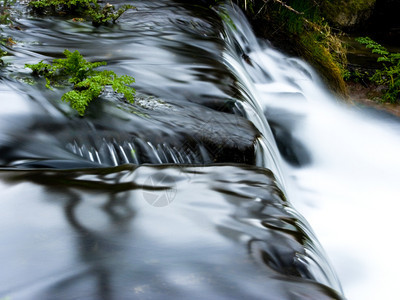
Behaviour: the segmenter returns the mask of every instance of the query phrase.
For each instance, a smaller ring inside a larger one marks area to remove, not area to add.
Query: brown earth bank
[[[371,107],[375,109],[384,111],[389,113],[395,116],[400,118],[400,104],[386,103],[379,101],[379,95],[381,91],[384,87],[382,86],[378,86],[371,84],[367,86],[360,83],[350,82],[347,84],[348,92],[348,102],[355,105],[359,105]]]
[[[311,1],[297,0],[273,0],[269,1],[259,0],[235,0],[245,11],[252,24],[255,31],[258,35],[268,39],[276,46],[291,55],[300,56],[314,66],[331,90],[342,96],[350,102],[365,105],[400,116],[400,104],[382,103],[379,99],[384,86],[377,86],[373,83],[344,82],[341,72],[347,68],[350,72],[354,68],[366,71],[371,75],[375,69],[382,67],[377,62],[377,55],[373,55],[370,51],[355,41],[354,37],[369,36],[386,47],[392,52],[397,53],[400,46],[400,19],[398,15],[400,4],[400,0],[315,0]],[[302,29],[293,30],[294,26],[289,22],[296,24],[303,22]],[[269,9],[264,9],[268,3],[275,3],[275,6],[269,5]],[[330,27],[319,26],[327,21]],[[334,38],[339,38],[342,42],[343,47],[338,46],[341,42]],[[310,10],[314,10],[315,14],[309,14]],[[287,19],[281,18],[288,15]],[[321,35],[317,33],[322,30]],[[345,57],[343,61],[342,52]]]

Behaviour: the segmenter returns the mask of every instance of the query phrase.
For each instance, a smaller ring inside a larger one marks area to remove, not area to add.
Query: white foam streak
[[[314,105],[309,111],[303,125],[298,128],[296,136],[305,143],[313,158],[313,164],[306,168],[292,169],[291,174],[295,178],[292,182],[293,186],[290,199],[311,224],[328,253],[341,280],[345,292],[349,299],[395,299],[396,280],[400,264],[397,259],[397,249],[399,242],[397,230],[398,224],[397,220],[400,209],[400,182],[400,146],[399,125],[371,116],[364,116],[359,112],[351,111],[342,107],[335,106],[328,102],[323,105]]]
[[[286,186],[288,197],[295,207],[311,224],[340,278],[346,297],[352,300],[398,299],[397,285],[400,263],[397,258],[400,239],[398,232],[398,215],[400,211],[400,121],[388,118],[383,114],[370,114],[361,109],[344,105],[326,90],[313,70],[302,61],[288,57],[268,47],[260,47],[241,15],[232,12],[231,16],[237,28],[235,35],[228,43],[236,38],[241,47],[251,59],[252,66],[244,64],[240,66],[231,64],[246,80],[244,84],[252,89],[254,112],[265,115],[272,115],[276,112],[283,117],[277,120],[284,124],[286,120],[291,123],[291,133],[305,148],[311,158],[310,164],[294,168],[288,164],[276,168],[283,168],[288,181]],[[268,125],[262,125],[264,130]]]

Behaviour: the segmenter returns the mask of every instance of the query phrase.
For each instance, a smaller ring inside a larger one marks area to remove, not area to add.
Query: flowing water
[[[285,56],[265,42],[256,39],[243,15],[229,4],[218,10],[184,1],[135,1],[136,11],[128,11],[115,26],[94,28],[88,23],[76,23],[65,17],[38,17],[23,13],[15,23],[23,30],[4,29],[4,34],[11,34],[18,43],[9,48],[0,83],[2,107],[0,114],[1,209],[0,214],[0,299],[206,299],[343,299],[395,299],[397,224],[400,160],[399,121],[382,113],[342,105],[326,91],[313,71],[303,61]],[[89,109],[84,119],[79,117],[60,99],[65,89],[46,90],[43,81],[31,86],[32,77],[23,64],[59,58],[64,49],[78,50],[91,61],[105,61],[115,73],[135,76],[136,103],[132,106],[108,89]]]

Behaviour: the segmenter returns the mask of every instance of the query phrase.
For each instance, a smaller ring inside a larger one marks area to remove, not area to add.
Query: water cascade
[[[394,282],[399,265],[393,259],[397,242],[395,230],[397,226],[395,220],[399,206],[396,195],[400,194],[400,189],[397,182],[400,177],[400,141],[399,137],[400,123],[398,118],[382,111],[378,111],[364,107],[348,106],[328,92],[314,71],[306,64],[300,60],[286,56],[271,47],[263,41],[256,41],[243,17],[230,13],[238,30],[233,30],[233,41],[240,44],[239,49],[249,57],[246,61],[251,61],[251,65],[244,63],[236,70],[251,78],[246,84],[252,86],[257,103],[274,133],[280,152],[284,159],[280,167],[286,179],[288,197],[312,225],[338,272],[346,295],[350,299],[395,299]]]
[[[348,109],[327,92],[312,69],[300,60],[285,56],[266,42],[257,40],[240,10],[229,3],[215,10],[183,1],[159,0],[155,1],[135,1],[136,11],[127,11],[116,25],[96,28],[86,22],[74,22],[66,16],[42,17],[23,13],[16,23],[22,30],[4,29],[4,34],[12,35],[18,44],[9,47],[0,82],[0,92],[3,107],[0,113],[0,260],[0,299],[189,299],[345,299],[390,299],[394,285],[395,229],[397,182],[400,170],[398,129],[399,121],[384,114],[360,108]],[[135,104],[126,103],[121,97],[108,90],[89,108],[84,118],[78,117],[60,98],[65,89],[47,90],[40,80],[31,86],[32,77],[23,64],[58,58],[64,49],[77,50],[91,61],[105,61],[113,72],[135,76],[137,93]]]

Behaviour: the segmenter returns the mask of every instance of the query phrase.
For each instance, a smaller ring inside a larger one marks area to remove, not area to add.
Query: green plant
[[[72,84],[73,89],[62,96],[62,100],[70,103],[71,107],[76,110],[82,117],[88,105],[92,100],[98,98],[104,90],[106,86],[111,86],[114,91],[118,93],[122,93],[127,101],[133,103],[134,97],[135,89],[129,86],[135,81],[133,77],[125,75],[119,76],[112,71],[108,70],[99,71],[94,69],[107,64],[104,62],[87,62],[78,51],[72,52],[64,50],[65,59],[54,59],[51,65],[42,61],[36,64],[26,64],[25,67],[30,68],[35,76],[43,76],[46,80],[46,87],[50,89],[54,86],[66,84]]]
[[[115,6],[108,3],[103,5],[99,4],[97,0],[30,0],[29,5],[35,12],[40,13],[50,12],[51,13],[65,14],[83,17],[91,21],[94,26],[100,26],[111,22],[114,23],[118,20],[123,13],[130,9],[135,9],[134,5],[123,5],[118,10]]]
[[[368,84],[370,81],[370,76],[371,76],[369,72],[358,68],[353,68],[351,69],[344,69],[342,73],[343,75],[343,79],[346,81],[350,81],[356,83],[361,83],[364,85],[368,85]]]
[[[0,0],[0,25],[12,25],[11,13],[10,12],[11,7],[10,6],[15,3],[15,0]],[[13,44],[9,41],[13,41],[12,40],[9,36],[8,38],[1,33],[0,37],[0,63],[3,64],[3,59],[2,61],[1,57],[7,55],[7,51],[3,50],[1,47],[6,45],[7,44]],[[2,28],[0,28],[0,31],[2,31]]]
[[[371,52],[376,54],[379,56],[377,60],[378,62],[382,63],[382,69],[376,70],[374,74],[369,79],[377,84],[386,86],[387,88],[383,93],[383,100],[386,102],[394,103],[398,101],[400,93],[400,53],[391,53],[384,47],[370,38],[368,37],[360,37],[355,40],[367,47],[365,48],[371,49]]]
[[[6,24],[11,25],[12,23],[12,21],[10,11],[10,6],[15,3],[15,0],[1,0],[0,3],[0,24]]]

